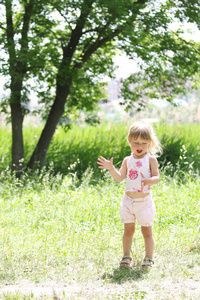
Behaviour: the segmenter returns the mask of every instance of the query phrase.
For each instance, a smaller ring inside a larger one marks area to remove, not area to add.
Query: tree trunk
[[[17,177],[19,177],[22,172],[24,168],[24,155],[23,136],[23,131],[22,127],[23,121],[23,115],[20,103],[12,103],[10,104],[11,110],[12,130],[12,170],[16,172]]]
[[[41,135],[36,147],[27,165],[27,169],[32,169],[41,168],[44,166],[45,162],[46,154],[55,131],[60,119],[64,112],[66,100],[69,94],[71,84],[72,80],[68,80],[68,84],[64,85],[57,84],[57,90],[56,97],[54,103],[51,108],[47,121]]]
[[[22,172],[24,168],[24,156],[23,133],[23,122],[24,114],[23,109],[21,103],[21,95],[24,77],[27,71],[27,63],[28,41],[28,34],[30,22],[33,11],[35,0],[31,0],[27,3],[25,0],[24,7],[24,11],[21,34],[21,39],[19,40],[20,46],[20,50],[16,51],[15,39],[15,35],[18,31],[14,28],[13,21],[13,8],[14,4],[13,1],[5,1],[6,15],[6,22],[7,26],[6,29],[7,41],[6,46],[8,51],[9,57],[9,72],[11,79],[11,83],[10,88],[11,92],[10,101],[11,114],[12,132],[12,170],[15,171],[18,178]]]

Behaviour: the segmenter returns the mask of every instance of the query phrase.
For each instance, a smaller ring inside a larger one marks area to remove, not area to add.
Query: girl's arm
[[[156,158],[152,156],[150,156],[149,160],[151,176],[150,178],[144,178],[143,174],[141,172],[142,177],[142,181],[143,185],[153,185],[158,183],[160,178],[159,172],[158,163]]]
[[[103,169],[107,169],[115,180],[119,182],[123,181],[126,176],[127,170],[127,157],[123,160],[121,168],[120,167],[119,171],[115,169],[114,165],[113,164],[113,156],[110,160],[110,161],[101,156],[98,160],[97,164],[99,164],[99,168]]]

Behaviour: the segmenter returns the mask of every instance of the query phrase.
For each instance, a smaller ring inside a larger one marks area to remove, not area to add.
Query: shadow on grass
[[[103,274],[102,279],[106,279],[112,282],[120,284],[124,283],[124,282],[133,280],[135,281],[139,280],[143,280],[145,276],[145,274],[149,273],[149,270],[144,270],[140,268],[122,268],[118,267],[120,268],[114,269],[113,273],[105,273]]]

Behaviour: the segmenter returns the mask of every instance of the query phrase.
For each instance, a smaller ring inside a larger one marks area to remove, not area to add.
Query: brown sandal
[[[132,259],[130,256],[126,255],[124,257],[123,255],[121,262],[120,263],[120,267],[126,268],[130,268],[131,267],[131,263]]]
[[[154,262],[153,259],[146,257],[145,257],[142,264],[142,269],[148,269],[148,268],[153,266]]]

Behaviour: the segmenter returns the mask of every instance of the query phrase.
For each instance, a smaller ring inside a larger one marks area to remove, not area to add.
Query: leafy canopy
[[[105,99],[106,95],[102,91],[105,86],[104,81],[105,76],[113,77],[115,67],[113,59],[119,51],[123,51],[130,59],[137,60],[140,71],[134,73],[125,81],[122,92],[127,110],[137,103],[142,106],[147,97],[165,98],[171,102],[175,94],[186,88],[185,83],[198,73],[199,65],[199,44],[192,41],[186,41],[183,34],[186,29],[170,25],[178,23],[183,26],[187,22],[195,23],[200,30],[199,16],[200,10],[200,5],[197,1],[139,0],[114,0],[110,1],[104,0],[54,0],[50,1],[44,0],[37,1],[31,0],[5,0],[0,2],[0,9],[2,16],[0,23],[1,73],[7,79],[6,87],[10,89],[10,76],[13,71],[13,67],[17,62],[19,69],[24,67],[21,103],[25,108],[24,113],[29,113],[30,92],[34,90],[39,100],[40,106],[38,112],[46,119],[56,96],[56,79],[64,85],[68,79],[72,77],[72,82],[69,95],[66,101],[66,116],[76,110],[93,111],[99,100]],[[8,24],[6,24],[6,10],[9,5],[13,24],[13,45],[12,52],[8,39]],[[27,9],[32,4],[32,13],[27,36],[23,35],[25,21],[24,17]],[[1,104],[5,112],[9,113],[7,109],[10,99],[3,99]],[[20,74],[16,74],[16,80]],[[23,46],[27,43],[27,48]]]

